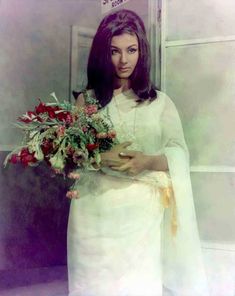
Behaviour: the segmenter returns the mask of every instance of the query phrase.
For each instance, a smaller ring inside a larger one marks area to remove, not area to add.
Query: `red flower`
[[[40,104],[39,105],[35,107],[35,110],[36,114],[39,114],[47,112],[47,105],[46,107],[45,103],[40,102]]]
[[[28,116],[32,118],[36,117],[36,113],[32,111],[28,111],[27,114]]]
[[[20,152],[20,156],[22,157],[27,155],[30,154],[30,153],[27,147],[26,147],[22,148],[22,150]]]
[[[19,156],[20,158],[21,163],[26,166],[30,164],[30,163],[34,163],[38,161],[37,160],[34,156],[34,152],[32,153],[29,151],[27,147],[26,147],[22,149]]]
[[[25,116],[24,114],[23,116],[18,118],[19,121],[26,123],[32,122],[35,118],[36,120],[36,115],[35,113],[31,111],[27,111]]]
[[[61,121],[65,122],[69,124],[73,122],[73,118],[70,112],[66,111],[68,112],[60,112],[56,114],[56,118]]]
[[[98,148],[99,146],[99,144],[97,143],[94,144],[90,143],[86,145],[86,147],[88,151],[92,151]]]
[[[96,131],[93,127],[92,129],[91,127],[90,132],[92,135],[96,135]]]
[[[43,122],[43,119],[39,116],[36,117],[37,121],[42,122]]]
[[[12,164],[17,164],[15,163],[20,162],[20,158],[19,155],[15,154],[12,154],[10,160],[9,158],[9,162],[14,163]]]
[[[44,155],[48,155],[53,149],[53,143],[47,139],[45,140],[44,140],[41,146],[42,151]]]
[[[102,133],[97,133],[96,136],[96,138],[100,139],[104,139],[108,137],[108,134],[104,132],[100,132]]]
[[[37,114],[48,113],[48,116],[52,119],[56,118],[57,116],[58,115],[54,112],[57,111],[61,110],[62,109],[58,106],[48,106],[44,103],[42,102],[41,101],[39,105],[35,107],[35,113]]]
[[[54,110],[48,110],[47,112],[49,117],[52,119],[56,118],[56,115]]]
[[[49,117],[52,119],[56,118],[57,116],[58,115],[54,112],[59,110],[61,109],[57,106],[53,107],[54,106],[46,106],[46,112],[47,112]]]
[[[24,163],[22,164],[26,166],[30,164],[28,163],[33,163],[37,162],[37,160],[34,156],[34,154],[29,154],[21,158],[21,162]]]
[[[25,122],[23,123],[28,123],[32,122],[32,120],[28,118],[24,117],[18,117],[18,121]]]
[[[18,120],[25,123],[29,123],[33,121],[37,121],[42,122],[42,118],[38,116],[36,112],[31,111],[27,111],[25,116],[24,114],[23,116],[18,118]]]
[[[66,119],[66,123],[70,124],[73,123],[73,119],[72,115],[68,112],[67,111]]]
[[[65,121],[66,119],[65,113],[64,112],[60,112],[56,114],[57,119],[61,121]]]
[[[108,133],[108,137],[112,139],[116,137],[116,132],[113,130]]]
[[[56,132],[58,137],[61,137],[59,136],[63,137],[65,133],[65,126],[60,125],[57,129],[57,131]]]
[[[74,154],[75,150],[71,145],[70,145],[66,147],[66,154],[70,155],[71,156]]]
[[[87,105],[84,110],[87,115],[91,115],[95,113],[97,113],[98,109],[96,105]]]

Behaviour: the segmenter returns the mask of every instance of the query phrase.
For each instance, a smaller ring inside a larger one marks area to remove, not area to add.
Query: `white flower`
[[[57,96],[56,98],[55,92],[53,92],[49,95],[52,96],[58,104],[58,101],[59,103]]]

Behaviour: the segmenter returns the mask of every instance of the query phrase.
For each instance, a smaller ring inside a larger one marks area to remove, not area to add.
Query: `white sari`
[[[134,144],[129,148],[141,151],[149,155],[166,154],[170,173],[147,171],[133,178],[129,178],[123,174],[117,174],[110,171],[91,172],[83,175],[82,179],[78,181],[81,199],[71,201],[68,228],[67,244],[68,262],[69,296],[162,296],[162,286],[168,287],[174,296],[208,296],[206,277],[203,265],[190,180],[188,154],[178,113],[172,101],[163,92],[158,92],[158,98],[151,103],[145,103],[135,108],[135,93],[130,90],[114,97],[108,105],[102,112],[108,111],[118,134],[120,142],[131,140]],[[173,188],[174,198],[167,202],[164,198],[164,189],[169,189],[171,184]]]

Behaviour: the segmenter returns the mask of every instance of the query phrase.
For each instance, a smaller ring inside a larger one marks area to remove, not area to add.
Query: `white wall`
[[[70,26],[74,24],[85,25],[89,19],[89,26],[95,28],[101,16],[99,2],[95,1],[55,0],[46,1],[26,0],[2,0],[0,6],[0,40],[1,44],[0,49],[0,101],[1,105],[0,112],[0,148],[8,147],[5,145],[17,144],[19,140],[18,134],[11,129],[11,122],[15,122],[16,118],[28,109],[33,108],[37,103],[36,98],[47,99],[51,92],[55,91],[60,98],[65,99],[69,96],[70,30]]]

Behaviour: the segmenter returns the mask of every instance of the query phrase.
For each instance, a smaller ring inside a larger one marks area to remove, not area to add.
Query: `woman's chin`
[[[116,74],[117,78],[122,79],[129,79],[129,78],[131,74],[132,73],[118,73]]]

